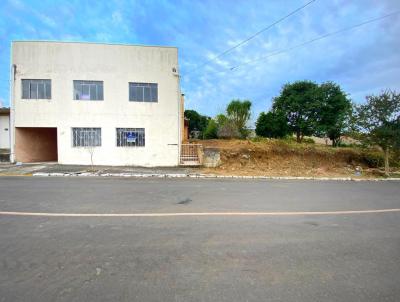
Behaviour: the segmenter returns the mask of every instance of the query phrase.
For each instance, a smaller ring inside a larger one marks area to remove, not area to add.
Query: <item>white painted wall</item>
[[[13,108],[15,113],[12,119],[15,127],[58,127],[58,159],[60,164],[90,164],[90,153],[84,148],[72,147],[72,127],[102,127],[102,146],[94,149],[94,163],[101,165],[174,166],[178,165],[180,140],[179,105],[180,93],[178,76],[172,72],[173,67],[178,70],[178,53],[175,47],[160,47],[82,43],[44,42],[23,42],[12,43],[12,64],[17,65],[13,93],[14,97]],[[52,100],[21,100],[22,88],[20,79],[52,79]],[[104,82],[104,101],[79,101],[73,99],[73,80],[98,80]],[[158,83],[158,103],[129,102],[128,82]],[[145,128],[146,147],[116,147],[116,128]]]
[[[10,126],[9,122],[10,120],[8,115],[0,115],[0,149],[9,149],[10,147]]]

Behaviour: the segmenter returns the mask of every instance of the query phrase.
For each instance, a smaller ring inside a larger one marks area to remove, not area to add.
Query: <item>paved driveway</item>
[[[163,179],[143,179],[0,177],[0,269],[0,301],[400,301],[400,212],[340,214],[335,211],[400,209],[400,182],[347,182],[223,180]],[[175,213],[268,212],[261,216],[232,216],[90,217],[9,216],[3,214],[8,211],[30,213],[118,214],[135,213]],[[271,212],[293,212],[297,215],[269,216]],[[300,213],[309,211],[334,212],[315,215]]]

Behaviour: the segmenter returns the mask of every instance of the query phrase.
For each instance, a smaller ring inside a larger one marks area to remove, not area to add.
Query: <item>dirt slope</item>
[[[205,148],[210,147],[220,149],[222,164],[216,168],[203,168],[201,172],[225,175],[229,174],[236,175],[255,175],[278,176],[318,176],[322,177],[327,176],[333,177],[348,176],[354,176],[356,167],[359,166],[363,168],[363,177],[376,176],[377,170],[372,168],[370,154],[366,154],[362,149],[354,148],[333,148],[329,146],[310,144],[298,144],[291,141],[264,139],[260,141],[238,140],[209,140],[199,141]]]

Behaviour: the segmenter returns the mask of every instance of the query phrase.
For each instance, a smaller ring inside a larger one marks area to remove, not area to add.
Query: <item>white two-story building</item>
[[[32,162],[55,161],[61,164],[106,165],[167,166],[175,166],[179,164],[179,153],[181,141],[181,97],[178,72],[178,50],[174,47],[165,47],[65,42],[17,41],[12,43],[11,68],[11,162]]]

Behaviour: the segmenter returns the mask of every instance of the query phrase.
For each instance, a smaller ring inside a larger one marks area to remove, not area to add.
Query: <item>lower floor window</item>
[[[117,146],[120,147],[132,147],[145,146],[145,129],[143,128],[117,128],[116,130],[117,142]]]
[[[101,146],[101,128],[72,128],[73,146],[74,147],[92,147]]]

